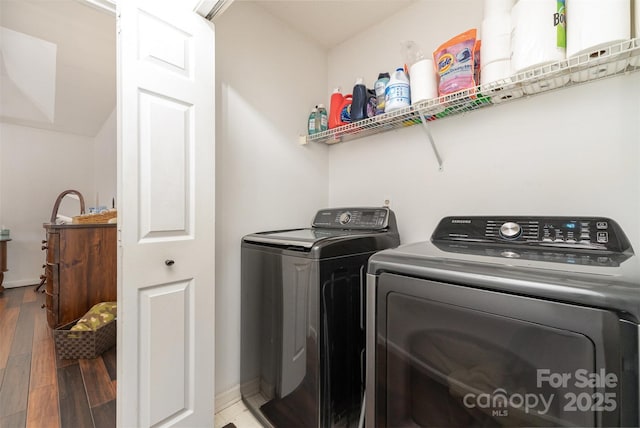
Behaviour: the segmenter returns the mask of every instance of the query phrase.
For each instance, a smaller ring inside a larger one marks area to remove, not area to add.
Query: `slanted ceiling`
[[[95,136],[116,106],[116,46],[115,17],[76,0],[0,0],[0,121],[5,122],[87,136]]]
[[[0,103],[0,121],[88,136],[95,136],[116,106],[116,47],[115,16],[88,5],[79,0],[0,0]],[[330,49],[417,0],[245,0],[255,2],[299,32],[309,37],[325,48]]]
[[[418,0],[241,0],[258,4],[270,13],[286,23],[291,27],[315,41],[321,46],[328,50],[344,42],[354,36]]]

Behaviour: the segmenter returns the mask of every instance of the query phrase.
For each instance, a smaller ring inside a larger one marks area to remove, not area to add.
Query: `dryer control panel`
[[[431,240],[440,249],[449,252],[553,262],[603,266],[617,266],[634,254],[630,242],[617,223],[609,218],[585,217],[525,217],[521,216],[489,217],[447,217],[441,220],[433,234]]]
[[[458,241],[475,243],[496,244],[548,247],[558,247],[582,250],[596,250],[620,253],[631,250],[631,245],[624,233],[616,222],[608,218],[590,217],[525,217],[521,216],[501,217],[447,217],[441,220],[432,236],[432,242],[447,242]]]
[[[318,211],[311,226],[317,228],[361,229],[372,230],[379,230],[388,228],[390,220],[390,210],[387,208],[369,208],[356,207],[352,208],[325,209]]]

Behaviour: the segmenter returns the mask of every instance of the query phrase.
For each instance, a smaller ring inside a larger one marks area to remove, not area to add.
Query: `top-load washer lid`
[[[312,227],[261,232],[250,234],[243,237],[243,243],[248,244],[261,245],[290,250],[306,251],[317,256],[335,256],[361,252],[374,251],[399,245],[399,237],[394,213],[387,207],[354,207],[352,208],[334,208],[318,210],[312,222]]]
[[[262,232],[248,235],[243,238],[245,242],[269,244],[281,246],[290,246],[310,249],[320,241],[335,238],[375,233],[378,231],[356,230],[326,229],[312,228],[305,228],[303,229],[294,229],[278,231]]]

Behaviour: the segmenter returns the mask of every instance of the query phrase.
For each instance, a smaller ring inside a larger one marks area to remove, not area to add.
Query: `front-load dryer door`
[[[388,274],[382,274],[379,281],[377,299],[376,394],[376,426],[431,427],[507,426],[515,427],[552,426],[619,426],[621,400],[630,396],[622,385],[624,374],[621,365],[619,319],[613,312]]]

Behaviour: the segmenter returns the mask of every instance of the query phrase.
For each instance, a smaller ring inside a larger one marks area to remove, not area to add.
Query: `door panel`
[[[212,24],[189,10],[180,2],[131,0],[118,3],[118,196],[119,208],[118,323],[118,426],[213,426],[213,404],[214,258],[214,99],[214,34]]]
[[[140,352],[142,388],[147,391],[142,395],[149,401],[142,404],[142,408],[150,408],[150,424],[154,425],[165,419],[175,418],[193,407],[192,401],[194,394],[192,378],[194,369],[193,354],[194,339],[193,335],[194,313],[192,294],[193,285],[191,281],[182,281],[172,284],[168,284],[143,290],[140,297],[140,331],[151,331],[151,335],[140,343]],[[166,373],[171,375],[155,378],[154,373]],[[171,342],[162,339],[165,335],[174,338]],[[176,342],[185,346],[175,346]]]
[[[140,180],[139,191],[140,197],[141,241],[148,239],[191,235],[190,225],[191,203],[193,199],[192,190],[189,185],[194,179],[191,165],[193,146],[192,137],[193,133],[192,106],[174,99],[169,99],[161,94],[140,91]]]
[[[156,16],[151,15],[142,11],[139,20],[140,25],[138,38],[139,46],[139,59],[150,63],[169,72],[173,72],[184,77],[193,78],[193,68],[190,61],[193,49],[194,40],[191,34]]]

